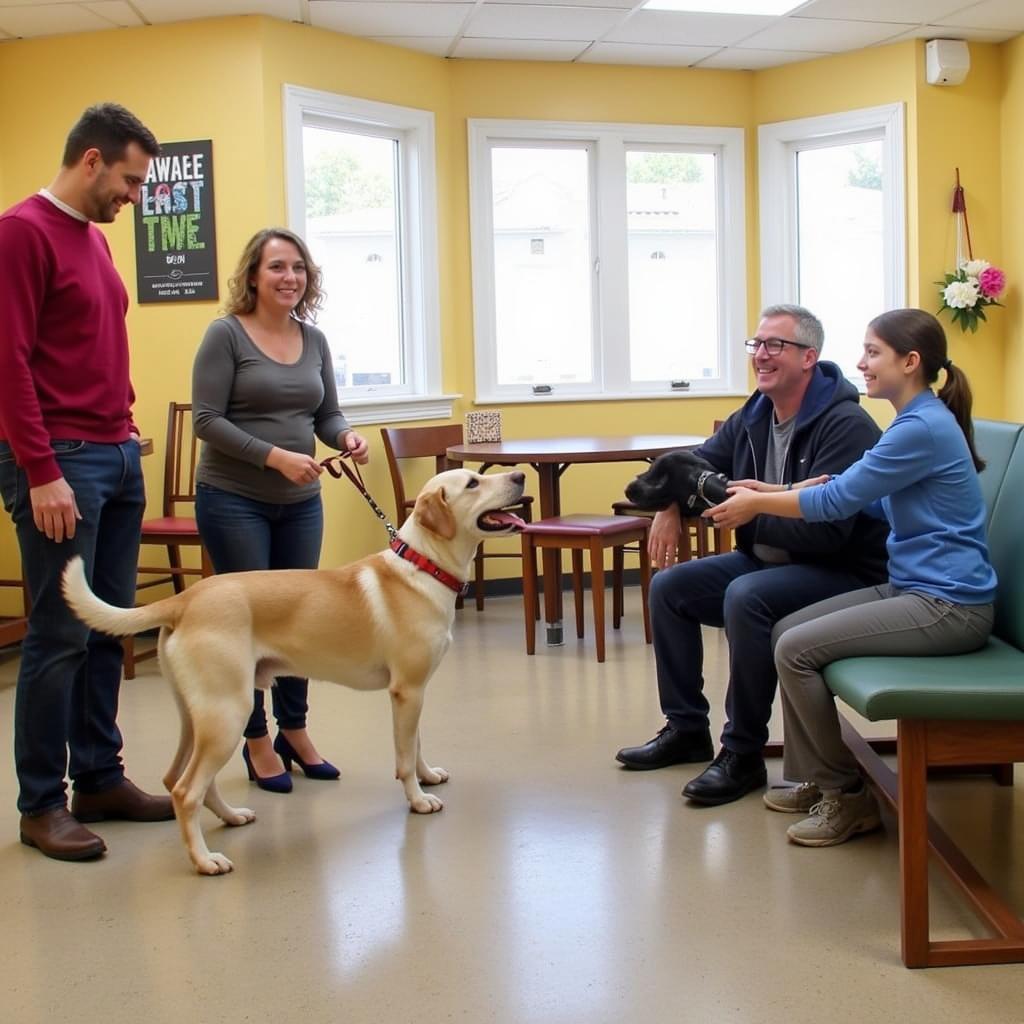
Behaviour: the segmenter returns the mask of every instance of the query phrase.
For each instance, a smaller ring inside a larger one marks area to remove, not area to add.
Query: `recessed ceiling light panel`
[[[802,5],[803,1],[785,0],[649,0],[643,7],[648,10],[665,10],[700,13],[772,16],[784,15]]]

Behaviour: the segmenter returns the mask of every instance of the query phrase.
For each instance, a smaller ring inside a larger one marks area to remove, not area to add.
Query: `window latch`
[[[690,380],[678,379],[670,381],[670,388],[674,391],[685,391],[690,389]]]
[[[535,395],[544,395],[551,394],[553,390],[551,386],[547,384],[541,384],[532,386],[532,393]]]

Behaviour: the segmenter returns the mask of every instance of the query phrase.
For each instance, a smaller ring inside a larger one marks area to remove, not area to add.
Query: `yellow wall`
[[[441,328],[445,390],[463,395],[453,411],[458,420],[472,407],[474,388],[466,121],[473,116],[721,125],[745,127],[747,154],[747,309],[753,325],[759,304],[756,169],[757,124],[898,101],[907,104],[909,276],[911,298],[935,309],[931,284],[952,261],[948,204],[953,166],[959,164],[966,184],[977,253],[1020,274],[1024,260],[1024,209],[1007,170],[1020,167],[1020,121],[1024,106],[1024,48],[1020,40],[1002,47],[972,46],[972,70],[965,86],[944,89],[923,85],[922,45],[911,42],[756,73],[505,62],[453,62],[267,18],[243,17],[4,43],[0,48],[0,88],[12,101],[0,106],[0,208],[51,181],[67,130],[86,104],[112,98],[134,110],[163,140],[213,139],[218,256],[222,288],[246,239],[259,227],[285,221],[281,92],[285,82],[426,109],[436,113]],[[166,403],[189,396],[192,356],[217,302],[133,306],[129,318],[138,421],[158,442],[158,455],[145,463],[152,504],[161,497],[161,443]],[[582,433],[703,432],[738,403],[724,399],[668,399],[642,402],[589,402],[503,408],[506,436]],[[954,356],[971,373],[982,415],[1021,415],[1021,400],[1004,380],[1003,337],[1012,338],[1004,358],[1009,369],[1024,363],[1020,312],[1012,305],[974,336],[954,337]],[[327,480],[324,564],[344,562],[383,545],[384,531],[347,485]],[[566,506],[604,508],[633,471],[628,467],[577,467],[564,478]],[[131,219],[127,214],[106,229],[117,263],[134,298],[134,248]],[[387,508],[392,498],[376,426],[364,428],[374,448],[367,484]],[[18,573],[12,535],[5,517],[0,526],[0,576]]]
[[[1003,319],[1005,337],[1005,359],[1002,367],[1006,418],[1016,421],[1024,420],[1024,311],[1021,306],[1024,277],[1024,195],[1021,188],[1022,172],[1024,165],[1024,45],[1024,35],[1003,45],[1003,89],[1000,110],[1002,185],[1000,211],[1003,227],[1003,250],[1001,267],[1005,270],[1010,286],[1005,298],[1006,308],[995,312]]]

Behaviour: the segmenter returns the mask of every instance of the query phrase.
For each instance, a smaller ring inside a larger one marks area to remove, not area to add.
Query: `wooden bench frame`
[[[901,956],[907,968],[1013,963],[1024,962],[1024,922],[987,882],[927,810],[927,776],[983,771],[991,774],[1000,785],[1012,786],[1014,762],[1024,761],[1024,722],[921,720],[899,720],[897,738],[866,739],[840,714],[843,739],[873,784],[877,795],[897,814],[900,855],[901,925]],[[994,935],[988,938],[931,941],[929,925],[928,854],[933,853],[979,919]],[[783,743],[773,742],[765,746],[765,757],[782,757]],[[885,755],[897,755],[897,771],[892,770],[881,758]]]

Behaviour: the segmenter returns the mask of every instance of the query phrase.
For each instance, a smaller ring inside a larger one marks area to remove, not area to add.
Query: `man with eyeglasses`
[[[654,738],[641,746],[621,749],[615,757],[624,766],[638,771],[711,760],[711,764],[683,788],[683,795],[698,804],[725,804],[767,784],[763,754],[777,681],[771,637],[774,624],[792,612],[829,597],[886,580],[886,524],[861,514],[845,521],[821,524],[761,515],[736,531],[736,551],[671,566],[683,531],[678,505],[656,514],[648,543],[653,565],[663,568],[651,581],[650,606],[660,703],[667,722]],[[824,336],[821,322],[804,307],[777,304],[764,310],[755,336],[746,342],[758,389],[695,454],[729,478],[791,484],[823,474],[836,475],[858,459],[880,436],[879,428],[859,403],[858,393],[833,362],[819,361]],[[721,750],[715,758],[709,726],[709,703],[704,695],[702,625],[724,627],[729,645],[729,679]]]

